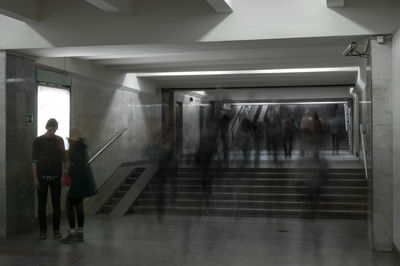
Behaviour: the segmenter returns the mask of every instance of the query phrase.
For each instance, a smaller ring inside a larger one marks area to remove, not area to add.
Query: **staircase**
[[[111,213],[114,208],[120,201],[125,195],[126,193],[130,188],[136,181],[137,178],[142,174],[145,169],[146,168],[135,168],[128,177],[126,177],[119,187],[113,194],[107,202],[105,203],[100,211],[101,213],[105,213],[107,214]]]
[[[330,169],[328,174],[323,181],[320,198],[317,203],[310,201],[310,188],[315,182],[315,170],[311,169],[213,169],[210,174],[214,176],[212,184],[212,193],[210,194],[203,189],[201,170],[194,168],[179,169],[177,173],[163,173],[167,176],[165,194],[165,210],[166,214],[193,215],[238,216],[283,217],[310,217],[344,219],[367,219],[367,184],[362,170]],[[158,196],[157,174],[133,205],[128,213],[157,213]],[[176,198],[172,200],[172,187],[174,185]],[[175,176],[175,181],[171,183],[173,175]]]
[[[332,150],[332,140],[331,136],[328,131],[327,133],[323,135],[321,139],[321,145],[322,149]],[[348,133],[349,132],[345,131],[339,143],[339,150],[349,150],[349,144]],[[345,115],[344,108],[345,107],[341,106],[337,109],[336,114],[343,122],[343,128],[345,128]],[[327,119],[326,123],[330,121],[328,120]]]

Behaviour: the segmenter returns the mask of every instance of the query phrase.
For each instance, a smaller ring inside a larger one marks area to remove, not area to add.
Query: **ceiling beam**
[[[220,13],[229,12],[233,12],[233,0],[206,0],[214,9],[216,12]]]
[[[133,9],[132,0],[84,0],[87,2],[104,11],[108,13],[119,13],[123,14],[132,15],[133,11]]]
[[[41,0],[24,1],[26,0],[2,0],[0,3],[0,13],[9,17],[15,18],[15,19],[27,22],[40,21],[39,11],[41,4]]]
[[[340,7],[344,7],[345,3],[345,0],[326,0],[327,7],[331,8]]]

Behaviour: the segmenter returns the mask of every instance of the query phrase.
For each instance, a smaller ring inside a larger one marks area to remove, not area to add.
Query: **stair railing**
[[[366,157],[365,142],[365,135],[364,131],[363,126],[364,125],[360,124],[360,131],[362,147],[363,158],[365,174],[366,175],[366,179],[368,179],[367,161]]]
[[[232,119],[228,130],[229,134],[229,144],[231,145],[233,142],[235,128],[241,115],[243,110],[244,110],[244,106],[241,106]]]
[[[232,120],[231,121],[229,129],[229,131],[233,131],[232,130],[234,127],[238,118],[240,115],[244,107],[245,106],[241,106],[234,116]]]
[[[248,107],[246,106],[242,106],[242,109],[240,111],[232,128],[232,139],[234,138],[239,128],[242,114],[245,110]]]
[[[97,152],[90,158],[87,164],[88,165],[89,165],[102,153],[117,139],[129,128],[126,128],[120,131],[112,138]]]

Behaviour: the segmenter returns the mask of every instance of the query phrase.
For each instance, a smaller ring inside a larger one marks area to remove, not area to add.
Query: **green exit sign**
[[[25,116],[25,124],[32,124],[33,122],[33,116],[34,115],[28,114],[26,115]]]

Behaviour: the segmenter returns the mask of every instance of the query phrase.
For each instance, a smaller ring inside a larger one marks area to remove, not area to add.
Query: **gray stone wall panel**
[[[32,178],[31,167],[31,156],[32,142],[36,133],[36,123],[25,124],[24,117],[27,114],[35,115],[36,105],[36,93],[37,89],[35,79],[36,70],[33,61],[7,54],[6,97],[6,118],[7,122],[6,137],[7,144],[6,145],[6,183],[7,237],[21,232],[30,231],[34,226],[34,201],[35,197]]]
[[[92,168],[98,187],[113,173],[113,171],[122,163],[146,159],[145,154],[146,148],[151,142],[153,137],[152,130],[161,120],[161,94],[152,94],[130,90],[122,87],[118,87],[74,76],[72,81],[71,98],[71,127],[76,127],[80,129],[83,135],[87,139],[88,149],[90,153],[99,149],[119,131],[125,128],[129,129],[93,162]]]

